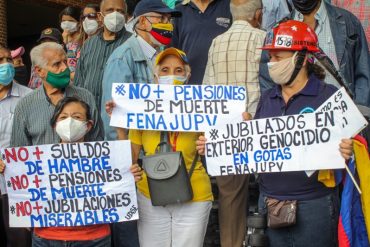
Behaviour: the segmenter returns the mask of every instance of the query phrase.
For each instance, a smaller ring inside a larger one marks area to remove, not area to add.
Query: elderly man
[[[109,119],[108,115],[103,113],[105,108],[105,103],[111,99],[112,84],[116,82],[131,83],[131,82],[140,83],[153,83],[153,70],[152,72],[153,60],[159,47],[169,44],[171,40],[173,27],[171,23],[171,16],[180,16],[180,13],[167,7],[161,0],[141,0],[137,5],[134,12],[135,23],[134,28],[135,35],[131,36],[127,41],[113,52],[108,61],[104,72],[103,83],[103,87],[102,108],[101,108],[105,131],[105,135],[108,140],[115,140],[117,137],[115,129],[109,126]]]
[[[208,56],[208,61],[204,78],[202,84],[211,85],[217,84],[222,85],[229,85],[246,86],[248,95],[245,110],[253,115],[255,114],[260,94],[258,76],[261,51],[259,48],[263,46],[265,36],[265,32],[259,29],[261,21],[262,4],[260,0],[231,0],[230,8],[233,19],[233,23],[229,30],[214,39],[210,48]],[[242,246],[245,234],[246,225],[247,197],[249,176],[240,175],[234,176],[216,177],[217,184],[219,189],[219,214],[221,245],[225,247],[232,246]]]
[[[83,47],[82,47],[76,70],[74,81],[75,85],[82,87],[90,91],[94,95],[99,111],[100,109],[102,90],[102,82],[105,65],[109,57],[115,49],[126,41],[131,35],[131,33],[126,31],[125,27],[126,3],[122,0],[101,0],[99,18],[103,25],[103,29],[86,41]]]
[[[14,80],[15,71],[10,50],[0,45],[0,124],[0,149],[9,147],[14,115],[14,110],[19,100],[32,91],[32,90],[17,83]],[[31,235],[29,231],[23,228],[9,228],[9,211],[8,200],[4,177],[0,173],[0,186],[1,198],[0,202],[2,205],[2,216],[4,220],[4,226],[6,232],[7,244],[3,243],[6,246],[31,246]],[[0,156],[0,164],[2,162]],[[1,225],[3,222],[0,222]]]
[[[14,122],[10,145],[12,147],[58,143],[60,139],[50,125],[49,121],[54,111],[56,105],[63,97],[75,96],[86,102],[91,108],[91,112],[94,123],[94,127],[87,135],[87,141],[95,141],[103,139],[103,132],[102,123],[92,94],[85,89],[70,85],[70,78],[68,66],[66,64],[66,54],[62,45],[52,42],[47,42],[34,47],[31,52],[31,60],[35,67],[36,72],[42,80],[42,86],[22,99],[20,101],[15,109],[14,116]]]

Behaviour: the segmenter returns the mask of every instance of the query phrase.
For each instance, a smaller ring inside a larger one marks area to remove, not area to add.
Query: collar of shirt
[[[320,81],[315,75],[311,75],[309,78],[307,83],[303,89],[299,92],[294,95],[318,96],[319,92]],[[270,94],[270,98],[274,98],[278,97],[283,98],[282,94],[282,90],[280,85],[276,85],[278,86],[275,86],[275,90],[272,90]]]
[[[230,29],[234,27],[234,28],[238,26],[244,26],[248,27],[253,28],[251,24],[247,21],[243,20],[237,20],[233,21],[233,22],[230,28]]]
[[[19,88],[18,84],[16,84],[13,80],[12,85],[8,92],[7,92],[6,96],[1,99],[0,100],[1,101],[7,99],[5,98],[14,97],[19,97],[20,95]]]
[[[100,39],[105,42],[110,43],[114,42],[118,39],[126,32],[126,28],[124,26],[121,31],[120,29],[120,31],[116,33],[115,39],[111,40],[105,40],[103,35],[104,31],[104,28],[101,28],[101,29],[98,34],[97,34]]]
[[[138,34],[137,39],[142,50],[145,56],[148,60],[152,61],[157,51],[148,43],[140,36]]]
[[[42,93],[42,94],[45,98],[49,104],[50,105],[52,105],[52,103],[49,97],[46,92],[44,85],[41,85],[39,88]],[[66,97],[66,91],[68,87],[68,86],[60,91],[64,92],[63,93],[63,96]]]
[[[320,7],[316,13],[315,15],[315,19],[318,21],[319,25],[319,26],[323,25],[326,20],[327,16],[327,12],[325,6],[324,1],[321,1],[320,6]],[[297,20],[302,21],[303,23],[304,18],[303,14],[296,10],[294,10],[294,19]]]

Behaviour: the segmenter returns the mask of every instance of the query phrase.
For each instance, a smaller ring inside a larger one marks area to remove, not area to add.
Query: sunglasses
[[[92,19],[97,19],[97,13],[91,13],[89,14],[83,15],[81,16],[81,20],[84,20],[85,18]]]

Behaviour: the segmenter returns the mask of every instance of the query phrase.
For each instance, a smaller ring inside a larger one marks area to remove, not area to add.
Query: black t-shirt
[[[202,84],[202,82],[208,58],[208,51],[214,38],[228,30],[231,25],[232,19],[230,11],[230,0],[213,0],[208,6],[204,13],[201,12],[196,5],[191,2],[185,5],[180,4],[176,6],[176,9],[182,12],[182,17],[175,19],[174,32],[172,42],[172,46],[182,50],[187,54],[191,69],[191,77],[189,81],[190,84]]]

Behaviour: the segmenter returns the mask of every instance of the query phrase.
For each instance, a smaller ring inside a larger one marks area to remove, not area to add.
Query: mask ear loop
[[[287,83],[285,85],[289,86],[289,85],[293,84],[292,83],[295,79],[302,68],[303,66],[304,61],[307,51],[305,48],[304,50],[297,52],[295,55],[296,58],[295,67],[291,77]],[[293,58],[294,60],[294,55]]]

